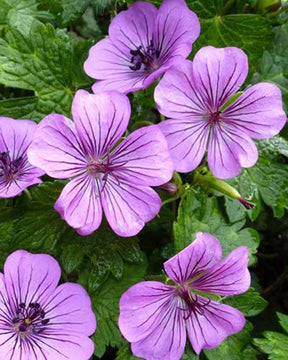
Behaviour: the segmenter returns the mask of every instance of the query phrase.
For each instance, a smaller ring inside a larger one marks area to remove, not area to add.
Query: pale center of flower
[[[141,45],[135,49],[131,49],[130,51],[131,57],[131,64],[130,69],[135,71],[139,70],[143,70],[149,72],[147,73],[152,73],[160,67],[159,59],[160,55],[160,50],[156,49],[154,45],[152,40],[151,39],[150,44],[150,45],[145,48]]]
[[[4,152],[0,153],[0,177],[4,177],[8,181],[16,179],[18,177],[18,173],[19,167],[22,161],[22,157],[17,158],[17,159],[12,161],[10,157],[8,150],[7,152]]]
[[[38,303],[30,303],[27,307],[25,303],[20,303],[15,315],[14,319],[12,321],[14,330],[22,337],[24,337],[30,334],[38,334],[42,332],[45,328],[45,326],[49,323],[49,319],[44,318],[46,316],[45,312]]]
[[[204,312],[205,306],[209,304],[211,300],[207,298],[207,302],[201,302],[197,294],[192,292],[190,288],[185,285],[183,285],[177,289],[177,295],[180,296],[183,301],[184,307],[179,309],[184,311],[185,312],[184,319],[186,320],[194,313],[196,313],[203,316]]]
[[[92,175],[96,176],[100,174],[104,174],[109,171],[109,164],[106,163],[101,161],[95,161],[91,160],[87,168],[88,173]]]

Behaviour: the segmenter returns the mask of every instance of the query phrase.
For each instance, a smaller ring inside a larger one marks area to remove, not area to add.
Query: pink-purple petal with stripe
[[[109,36],[114,45],[122,52],[129,54],[131,58],[130,50],[135,50],[141,46],[143,50],[149,46],[152,38],[154,22],[157,12],[157,8],[153,5],[147,2],[143,2],[139,1],[131,5],[128,10],[120,12],[112,21],[109,30]]]
[[[85,289],[80,285],[73,283],[66,283],[59,286],[50,296],[46,298],[42,305],[45,309],[45,318],[49,319],[49,326],[47,326],[47,332],[51,327],[55,333],[57,330],[60,334],[62,332],[68,334],[77,332],[89,336],[95,332],[96,328],[96,319],[91,307],[91,301]]]
[[[149,360],[158,360],[162,359],[173,360],[179,360],[183,353],[186,341],[186,333],[183,312],[178,308],[182,306],[180,298],[174,296],[174,287],[153,281],[148,281],[136,284],[123,294],[120,300],[120,308],[119,327],[123,335],[128,341],[132,343],[132,351],[134,355]]]
[[[227,336],[235,334],[242,330],[245,325],[245,317],[241,312],[227,305],[218,303],[212,300],[198,296],[198,306],[202,306],[201,311],[198,312],[194,311],[186,321],[186,325],[190,342],[197,355],[201,352],[202,349],[211,349],[220,345]]]
[[[38,126],[33,140],[28,150],[28,158],[30,163],[41,168],[50,176],[54,178],[63,179],[76,176],[84,172],[87,165],[87,159],[83,148],[77,136],[74,124],[71,120],[60,114],[50,114],[42,120]]]
[[[164,267],[165,271],[170,278],[177,283],[183,283],[197,276],[212,267],[216,264],[221,261],[222,251],[219,240],[207,233],[202,233],[200,232],[195,235],[195,240],[188,246],[169,260],[164,263]]]
[[[153,43],[160,52],[159,60],[163,66],[170,59],[177,56],[180,56],[185,59],[192,51],[192,45],[196,40],[200,33],[200,23],[196,14],[189,9],[183,0],[164,0],[161,5],[157,14],[154,25],[153,38]]]
[[[84,174],[70,181],[64,188],[55,204],[55,210],[59,212],[62,218],[81,235],[89,235],[99,227],[102,220],[102,211],[100,195],[100,185],[98,182],[102,180],[96,179],[92,176]]]
[[[123,179],[116,179],[113,175],[108,177],[105,185],[102,191],[102,204],[107,219],[114,232],[120,236],[126,237],[133,236],[140,232],[146,223],[155,217],[161,209],[161,200],[158,194],[152,189],[146,186],[142,186],[128,182]]]
[[[226,296],[230,296],[244,293],[249,289],[251,281],[250,274],[248,270],[249,252],[247,247],[239,247],[231,252],[227,257],[217,264],[210,268],[197,279],[190,284],[191,288],[201,291]]]
[[[165,136],[167,140],[169,149],[174,165],[176,171],[185,173],[194,170],[201,162],[205,153],[210,130],[208,126],[206,126],[205,122],[198,119],[192,119],[192,118],[185,120],[171,119],[162,122],[158,125]]]
[[[11,312],[16,311],[21,303],[27,304],[36,302],[40,303],[54,291],[60,279],[61,274],[61,270],[56,260],[51,256],[43,254],[35,255],[23,250],[19,250],[10,255],[6,260],[4,266],[4,276],[6,287],[11,303]]]
[[[115,91],[101,93],[96,95],[90,94],[86,91],[80,89],[75,95],[72,106],[72,113],[78,135],[82,142],[86,152],[91,158],[100,157],[106,154],[111,148],[116,143],[126,130],[129,121],[131,109],[129,99],[124,95]]]
[[[193,71],[194,83],[202,98],[207,104],[212,112],[218,111],[227,101],[230,97],[232,95],[237,92],[246,79],[248,72],[248,59],[246,54],[240,49],[235,47],[217,48],[211,46],[207,46],[200,49],[195,56],[193,62]]]
[[[193,82],[192,67],[192,62],[187,60],[182,60],[177,66],[168,70],[155,89],[154,98],[159,112],[168,118],[189,120],[189,118],[196,119],[200,122],[207,111],[206,108],[206,104],[195,90],[195,86]]]
[[[280,132],[287,122],[287,118],[283,108],[282,97],[280,89],[276,85],[268,83],[259,83],[248,88],[239,98],[223,111],[222,118],[230,127],[241,130],[251,137],[257,139],[266,139],[274,136]]]
[[[208,164],[211,171],[217,178],[226,179],[234,177],[240,174],[242,170],[242,167],[251,167],[257,162],[258,156],[258,151],[256,146],[249,136],[239,128],[232,127],[225,123],[221,123],[223,124],[212,126],[208,150]]]
[[[119,171],[115,170],[113,173],[117,177],[126,179],[127,182],[143,186],[158,186],[169,181],[172,178],[174,169],[173,163],[169,153],[166,139],[157,125],[151,125],[153,126],[144,127],[137,130],[132,133],[118,145],[110,157],[110,160],[114,167],[119,167]]]

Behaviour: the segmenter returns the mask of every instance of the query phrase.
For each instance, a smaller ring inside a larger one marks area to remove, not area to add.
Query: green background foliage
[[[53,207],[65,183],[44,177],[44,183],[15,198],[0,201],[0,255],[1,269],[8,254],[18,249],[53,255],[61,264],[63,281],[80,282],[88,291],[98,320],[98,327],[93,339],[95,343],[95,359],[134,360],[129,347],[117,328],[118,305],[121,294],[133,284],[160,274],[163,262],[192,242],[197,231],[208,232],[218,237],[222,244],[224,256],[237,247],[244,245],[249,248],[252,286],[247,293],[222,301],[241,310],[249,320],[242,332],[225,340],[217,349],[202,352],[199,359],[252,360],[259,359],[286,360],[288,355],[288,312],[287,261],[288,222],[287,218],[288,198],[288,134],[286,129],[276,138],[258,142],[259,160],[255,166],[245,170],[236,178],[229,180],[229,184],[237,188],[241,195],[256,205],[255,209],[247,211],[238,201],[206,188],[194,181],[193,173],[182,177],[179,193],[173,198],[165,197],[166,202],[157,218],[147,225],[137,238],[118,238],[105,222],[92,236],[81,237],[63,221]],[[110,21],[117,12],[124,10],[135,1],[125,0],[0,0],[0,115],[20,119],[27,118],[37,122],[54,111],[70,117],[71,102],[76,91],[81,88],[89,90],[94,81],[83,72],[83,63],[92,44],[107,35]],[[280,3],[272,0],[187,0],[188,6],[197,13],[201,23],[201,35],[195,43],[190,58],[203,46],[210,45],[218,47],[235,46],[242,48],[248,54],[250,69],[244,88],[260,81],[273,82],[279,86],[283,94],[284,106],[288,110],[288,17]],[[130,130],[147,123],[160,122],[160,117],[153,102],[153,85],[145,91],[129,95],[133,109]],[[188,344],[182,360],[194,360],[198,359]],[[150,1],[159,7],[161,1]]]

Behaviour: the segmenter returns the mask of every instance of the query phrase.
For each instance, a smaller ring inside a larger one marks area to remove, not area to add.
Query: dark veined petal
[[[156,216],[160,210],[161,204],[161,200],[157,193],[149,187],[146,187],[127,182],[122,179],[120,180],[116,178],[113,176],[108,176],[108,178],[102,192],[102,202],[104,211],[107,219],[114,232],[120,236],[128,237],[136,235],[143,228],[145,224]]]
[[[192,45],[198,37],[200,33],[200,24],[198,18],[195,13],[188,8],[183,0],[164,0],[157,14],[155,21],[153,35],[153,41],[160,54],[159,60],[163,65],[172,58],[176,56],[180,56],[184,59],[189,55],[192,50]]]
[[[31,165],[28,161],[27,154],[27,150],[33,138],[37,126],[33,121],[27,120],[15,120],[11,118],[0,117],[0,153],[7,154],[9,161],[14,162],[15,166],[14,172],[15,176],[8,178],[4,176],[0,176],[0,197],[4,198],[13,197],[20,194],[27,187],[41,182],[40,176],[44,175],[44,171]]]
[[[244,82],[248,73],[248,60],[246,54],[240,49],[233,47],[219,48],[215,48],[211,46],[207,46],[200,49],[196,54],[193,61],[193,71],[194,83],[202,98],[207,104],[212,112],[218,111],[220,107],[224,105],[231,95],[238,91],[240,87]]]
[[[160,113],[169,118],[189,120],[196,120],[204,122],[201,117],[207,113],[206,104],[195,90],[195,86],[193,82],[193,66],[191,61],[183,60],[176,66],[168,70],[155,89],[154,98],[158,109]]]
[[[49,319],[49,322],[45,334],[49,334],[64,333],[68,335],[71,333],[80,333],[89,336],[95,332],[96,328],[96,319],[91,307],[91,301],[85,289],[80,285],[72,283],[66,283],[59,286],[45,301],[42,306],[45,310],[45,318]]]
[[[249,136],[256,139],[264,139],[269,138],[279,133],[286,123],[287,118],[283,108],[282,97],[280,89],[276,85],[268,83],[259,83],[247,89],[239,98],[223,111],[222,117],[225,122],[234,129],[238,129],[244,132]]]
[[[64,188],[55,204],[55,210],[59,212],[62,218],[81,235],[89,235],[99,227],[102,220],[102,210],[100,196],[100,186],[97,180],[92,176],[84,174],[84,175],[78,177],[69,182]]]
[[[114,45],[122,51],[130,54],[130,50],[136,50],[140,46],[145,49],[149,46],[152,39],[154,22],[157,12],[157,10],[155,6],[147,2],[137,2],[132,4],[127,11],[122,11],[113,19],[109,28],[109,36]]]
[[[164,121],[159,124],[159,126],[166,138],[168,143],[169,149],[174,165],[175,170],[184,173],[192,171],[199,165],[202,160],[206,150],[208,138],[210,130],[203,121],[191,118],[187,120],[180,119],[182,120],[173,119]]]
[[[129,99],[124,95],[118,92],[114,91],[93,95],[83,90],[79,90],[75,95],[72,106],[72,111],[73,117],[79,138],[80,138],[87,154],[94,158],[106,154],[126,130],[129,121],[131,109]]]
[[[249,136],[246,135],[241,128],[236,128],[225,123],[218,125],[217,123],[211,130],[210,139],[208,149],[208,164],[211,171],[215,176],[221,179],[226,179],[234,177],[240,174],[243,167],[250,167],[254,165],[258,158],[258,151],[256,146]]]
[[[170,259],[164,263],[164,267],[165,271],[170,278],[177,283],[183,283],[200,274],[220,262],[222,255],[222,249],[219,240],[207,233],[202,233],[197,233],[194,241],[190,245]]]
[[[84,64],[84,68],[87,74],[93,78],[100,79],[92,87],[94,93],[100,93],[104,91],[115,90],[125,93],[132,91],[136,91],[143,88],[143,80],[147,75],[144,70],[134,71],[130,68],[131,64],[131,55],[129,51],[123,52],[116,46],[112,42],[108,37],[98,42],[90,49],[88,58]]]
[[[33,140],[28,150],[28,157],[30,162],[34,165],[44,169],[49,176],[60,179],[66,179],[80,174],[84,172],[87,165],[87,159],[82,145],[76,135],[76,132],[74,124],[71,120],[60,114],[51,114],[43,119],[38,126]]]
[[[128,182],[138,185],[145,186],[158,186],[169,181],[172,177],[174,168],[168,149],[167,142],[161,131],[157,125],[151,125],[153,126],[144,127],[137,130],[132,133],[118,145],[114,152],[110,155],[110,160],[114,167],[119,167],[119,170],[114,172],[115,176],[119,176],[119,178],[123,178]]]
[[[32,337],[25,341],[25,345],[22,345],[22,360],[51,360],[49,359],[58,360],[87,360],[91,358],[94,350],[94,343],[90,338],[83,334],[70,332],[69,334],[60,332],[54,332],[56,333],[47,334],[43,333]],[[14,356],[12,360],[17,360],[21,359],[19,349],[18,352],[18,357]]]
[[[61,270],[56,260],[50,256],[42,254],[40,255],[31,254],[24,250],[20,250],[11,254],[6,260],[4,267],[4,279],[11,304],[11,311],[15,313],[21,303],[26,304],[39,302],[40,303],[46,299],[55,289],[60,279],[61,274]]]
[[[197,311],[191,312],[190,316],[186,321],[189,339],[193,348],[198,356],[202,349],[211,349],[216,347],[221,344],[226,337],[241,331],[245,324],[245,318],[241,312],[227,305],[221,304],[200,296],[198,296],[198,306],[201,306],[201,310]]]
[[[247,247],[239,247],[230,253],[227,257],[217,264],[210,268],[201,276],[190,284],[191,288],[206,292],[227,296],[240,294],[245,292],[249,289],[251,281],[250,274],[248,270],[249,251]]]
[[[186,333],[183,312],[178,308],[182,305],[179,297],[173,297],[174,289],[172,286],[165,285],[161,283],[152,281],[147,281],[136,284],[123,294],[120,300],[120,308],[119,327],[123,335],[128,341],[132,343],[132,351],[134,355],[149,360],[158,360],[162,359],[173,360],[179,360],[183,353],[186,341]]]

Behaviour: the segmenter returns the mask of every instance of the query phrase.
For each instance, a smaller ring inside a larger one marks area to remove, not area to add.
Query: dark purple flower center
[[[160,54],[160,50],[156,49],[154,45],[152,40],[151,39],[150,44],[150,45],[145,48],[141,45],[135,49],[131,49],[130,51],[131,57],[131,64],[130,69],[135,71],[139,70],[143,70],[148,72],[151,73],[158,69],[160,65],[159,60]]]
[[[0,178],[3,177],[8,181],[16,179],[18,176],[19,168],[21,164],[22,160],[22,156],[12,161],[8,151],[5,152],[1,152],[0,155]]]
[[[197,294],[192,292],[190,289],[185,286],[183,286],[177,289],[177,295],[180,296],[184,303],[184,308],[179,308],[179,309],[184,311],[185,312],[184,319],[187,320],[192,314],[193,313],[198,313],[199,315],[203,315],[204,313],[205,307],[209,304],[211,300],[207,298],[207,302],[201,302]]]
[[[215,111],[217,112],[212,113],[209,118],[209,124],[219,124],[219,123],[221,119],[221,113],[219,111]]]
[[[42,332],[45,328],[45,326],[49,323],[49,319],[44,318],[46,315],[44,310],[41,307],[39,303],[30,303],[27,307],[25,303],[20,303],[17,310],[14,318],[12,321],[14,329],[20,336],[25,336],[31,334],[38,334]]]

